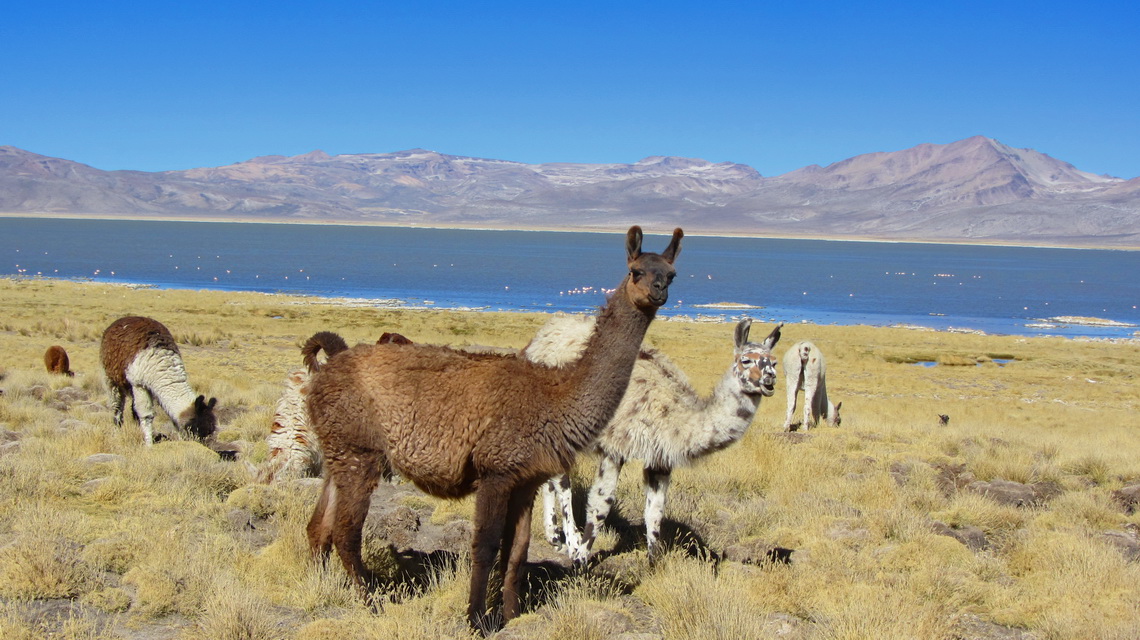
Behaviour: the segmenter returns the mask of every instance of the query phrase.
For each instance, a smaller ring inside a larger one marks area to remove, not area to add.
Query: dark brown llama
[[[188,383],[188,377],[177,345],[170,331],[161,323],[151,318],[131,316],[117,319],[103,333],[100,351],[101,360],[106,374],[115,424],[121,427],[126,396],[131,395],[133,412],[142,427],[145,444],[150,445],[154,442],[153,425],[155,400],[178,426],[201,441],[214,433],[217,424],[214,409],[216,398],[212,398],[207,402],[203,395],[195,395]]]
[[[594,331],[580,360],[564,368],[552,368],[512,355],[473,353],[427,345],[369,345],[356,347],[333,358],[313,376],[308,404],[311,422],[321,442],[327,468],[324,486],[307,530],[313,553],[325,558],[334,546],[349,573],[363,591],[370,576],[361,559],[362,530],[372,493],[382,472],[389,466],[432,496],[455,498],[476,493],[468,623],[486,633],[493,627],[486,603],[489,575],[498,554],[503,578],[502,597],[504,622],[520,614],[521,568],[527,557],[535,492],[547,478],[569,471],[577,452],[590,445],[612,417],[626,389],[644,335],[658,308],[666,302],[683,233],[678,228],[662,254],[642,253],[642,230],[634,225],[626,236],[628,273],[601,310]]]
[[[69,359],[67,352],[62,346],[54,345],[47,349],[44,355],[44,360],[45,366],[48,372],[73,377],[75,373],[70,370]]]

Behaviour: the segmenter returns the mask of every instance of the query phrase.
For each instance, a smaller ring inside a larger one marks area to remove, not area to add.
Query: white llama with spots
[[[676,468],[739,441],[749,427],[762,398],[772,396],[776,381],[776,362],[770,351],[780,338],[781,323],[760,343],[748,342],[751,320],[742,320],[734,330],[734,359],[710,396],[702,397],[695,392],[683,372],[661,353],[651,349],[643,349],[630,380],[629,388],[614,416],[593,447],[602,457],[596,478],[588,494],[585,528],[580,534],[572,513],[569,476],[564,474],[547,482],[544,489],[544,521],[547,537],[556,547],[564,540],[567,553],[577,564],[587,560],[598,531],[613,505],[620,471],[626,460],[643,460],[646,498],[644,513],[648,549],[652,561],[659,552],[660,530],[671,473]],[[593,318],[557,315],[549,321],[523,351],[527,359],[552,366],[575,361],[593,326]],[[561,532],[557,530],[555,497],[563,524]]]

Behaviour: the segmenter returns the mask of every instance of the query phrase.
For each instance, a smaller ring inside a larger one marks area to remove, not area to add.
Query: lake
[[[625,272],[624,233],[492,231],[293,224],[0,218],[0,274],[145,284],[168,288],[240,290],[368,299],[379,305],[524,311],[590,311],[604,303],[604,292],[617,286]],[[702,318],[747,315],[760,321],[809,322],[824,324],[917,325],[938,329],[967,329],[999,334],[1132,337],[1137,326],[1102,327],[1043,320],[1067,316],[1096,317],[1130,325],[1140,324],[1140,252],[1103,250],[688,236],[677,262],[678,275],[662,314]],[[648,229],[643,249],[658,252],[667,246],[669,229]],[[709,308],[724,303],[754,308]]]

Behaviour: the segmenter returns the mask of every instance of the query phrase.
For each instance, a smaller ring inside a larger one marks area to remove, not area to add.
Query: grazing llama
[[[285,390],[277,404],[273,424],[267,440],[269,455],[267,462],[258,472],[259,482],[270,483],[280,480],[305,477],[319,477],[323,471],[323,459],[316,435],[310,427],[306,406],[306,400],[309,392],[308,383],[311,375],[320,369],[319,353],[324,350],[325,360],[349,348],[347,344],[337,333],[323,331],[315,334],[306,341],[301,350],[305,368],[294,369],[286,375]],[[385,332],[376,344],[411,344],[410,340],[400,334]]]
[[[611,418],[625,391],[644,336],[659,307],[666,303],[683,232],[678,227],[663,254],[642,253],[642,230],[634,225],[626,235],[628,273],[600,311],[596,328],[580,360],[564,369],[541,366],[515,354],[473,353],[437,346],[361,345],[332,358],[311,380],[308,408],[326,460],[326,481],[307,530],[313,554],[325,558],[334,545],[349,574],[363,591],[370,576],[361,559],[362,528],[369,506],[369,498],[383,470],[390,467],[430,495],[451,499],[476,493],[467,617],[472,627],[486,633],[493,627],[486,603],[489,576],[498,554],[502,573],[502,615],[505,622],[520,614],[520,582],[530,540],[532,508],[537,488],[550,477],[568,471],[577,452],[588,446]]]
[[[153,421],[155,413],[154,404],[156,400],[176,425],[198,439],[203,440],[212,435],[216,427],[215,407],[217,398],[212,398],[207,402],[203,395],[195,395],[188,383],[188,377],[177,345],[169,330],[161,323],[151,318],[131,316],[118,319],[104,331],[100,348],[101,359],[108,383],[115,425],[122,426],[123,412],[127,394],[131,394],[133,413],[141,425],[145,443],[149,446],[154,442]]]
[[[47,349],[44,355],[44,361],[46,369],[50,373],[65,375],[71,377],[75,375],[70,369],[68,353],[62,346],[54,345]]]
[[[825,376],[826,372],[826,364],[823,352],[810,341],[800,341],[791,347],[782,358],[785,371],[787,402],[787,410],[784,431],[791,431],[796,408],[797,392],[802,389],[804,393],[804,400],[802,429],[806,430],[822,418],[834,427],[841,424],[840,410],[842,403],[834,404],[828,399]]]
[[[573,519],[569,474],[552,479],[544,485],[544,521],[547,538],[556,548],[563,539],[568,556],[577,564],[586,562],[597,534],[612,507],[621,468],[627,460],[643,460],[645,497],[644,517],[649,555],[652,562],[659,552],[660,529],[672,470],[737,442],[746,432],[763,397],[773,396],[776,380],[776,360],[771,351],[780,338],[781,323],[760,343],[748,342],[751,320],[745,318],[734,328],[734,359],[710,396],[700,397],[682,372],[664,355],[654,350],[643,349],[635,366],[627,392],[608,427],[599,436],[593,447],[602,457],[596,479],[589,491],[584,533],[580,535]],[[580,355],[593,318],[561,315],[550,319],[523,352],[527,358],[542,364],[555,365],[574,361]],[[564,529],[560,532],[556,529],[555,503],[556,496]]]

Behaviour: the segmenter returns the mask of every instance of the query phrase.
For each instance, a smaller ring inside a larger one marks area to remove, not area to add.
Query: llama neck
[[[567,441],[575,450],[581,450],[591,443],[612,418],[624,395],[645,334],[656,313],[656,309],[645,311],[639,309],[629,302],[625,292],[627,279],[618,287],[597,319],[596,327],[572,373],[572,391],[564,397],[564,415],[577,415],[566,435]]]
[[[715,388],[711,397],[706,400],[700,418],[696,423],[701,426],[696,430],[696,436],[690,446],[690,459],[726,447],[741,439],[751,424],[762,398],[760,394],[744,394],[732,366],[722,377]]]
[[[182,359],[177,352],[160,348],[148,348],[139,353],[128,368],[127,377],[135,386],[142,386],[149,391],[163,409],[179,427],[183,427],[189,419],[193,417],[193,406],[196,396],[188,383],[188,379]]]

